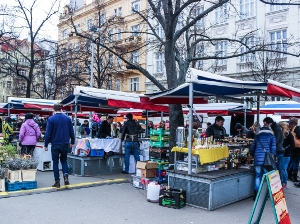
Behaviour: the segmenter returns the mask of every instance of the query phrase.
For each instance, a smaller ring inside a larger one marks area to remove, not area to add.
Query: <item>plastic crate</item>
[[[161,191],[160,189],[159,205],[167,207],[180,209],[186,205],[186,192],[185,190],[169,189],[162,189]]]
[[[169,167],[169,162],[157,162],[158,170],[167,170]]]
[[[21,190],[36,189],[37,187],[37,181],[33,181],[21,182],[10,183],[9,181],[6,181],[5,184],[6,191],[14,191]]]
[[[167,141],[156,141],[158,142],[152,141],[150,139],[150,146],[153,147],[169,147],[169,142]]]
[[[160,176],[155,178],[154,177],[154,181],[158,182],[158,184],[167,183],[168,181],[168,176],[163,176],[165,177]]]
[[[167,159],[169,157],[169,153],[168,152],[164,152],[160,153],[150,152],[149,155],[149,157],[159,159]]]
[[[104,149],[91,149],[90,152],[89,156],[99,157],[104,156]]]

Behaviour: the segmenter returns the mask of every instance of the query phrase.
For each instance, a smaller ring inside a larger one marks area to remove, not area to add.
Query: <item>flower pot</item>
[[[5,192],[5,179],[0,179],[0,192]]]
[[[36,174],[37,170],[35,169],[31,169],[29,170],[22,170],[22,180],[25,181],[35,181],[36,179]]]
[[[13,170],[8,170],[7,173],[7,179],[8,179],[10,183],[18,182],[22,182],[21,170],[11,171]]]

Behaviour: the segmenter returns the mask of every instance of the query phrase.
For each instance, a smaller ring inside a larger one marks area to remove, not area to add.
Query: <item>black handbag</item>
[[[263,162],[263,167],[269,172],[273,170],[276,170],[276,159],[274,154],[270,152],[266,151],[260,140],[258,136],[257,137],[257,138],[262,147],[265,152],[264,163]]]

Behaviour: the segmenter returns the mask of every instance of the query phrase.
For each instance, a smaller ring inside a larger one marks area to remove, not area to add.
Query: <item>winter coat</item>
[[[290,131],[288,135],[284,140],[283,145],[284,150],[285,148],[284,157],[291,157],[293,149],[294,149],[295,145],[295,143],[293,135],[292,135]]]
[[[250,153],[254,158],[254,166],[259,166],[263,165],[265,154],[265,150],[272,153],[276,155],[276,140],[274,135],[270,129],[266,127],[263,127],[257,135],[255,136],[254,141],[251,146],[250,149]],[[262,146],[263,144],[263,148]]]
[[[129,119],[124,125],[122,129],[122,134],[121,138],[122,142],[124,140],[127,142],[133,142],[131,141],[137,142],[138,140],[138,135],[141,128],[136,122],[137,121],[131,120]]]
[[[206,137],[214,136],[212,137],[215,139],[224,139],[225,135],[226,135],[226,131],[224,127],[223,126],[219,126],[214,123],[215,124],[213,124],[206,129]]]
[[[271,125],[271,129],[273,130],[275,138],[276,138],[276,154],[280,154],[284,153],[283,144],[284,137],[283,134],[281,127],[275,122]]]
[[[4,122],[3,121],[2,127],[2,131],[3,139],[9,139],[9,136],[12,136],[14,132],[13,133],[13,129],[10,123]]]
[[[294,148],[292,152],[292,156],[300,156],[300,148]],[[294,129],[294,133],[295,132],[298,139],[300,139],[300,126],[298,126]]]
[[[105,122],[104,120],[100,126],[98,134],[98,138],[102,138],[111,137],[111,124],[109,124],[105,119]]]
[[[19,135],[19,139],[22,145],[36,145],[37,139],[40,137],[41,133],[40,128],[39,128],[37,123],[32,119],[28,119],[22,124]]]
[[[245,127],[243,126],[241,130],[238,134],[237,136],[239,137],[243,137],[243,134],[246,134],[247,137],[247,133],[250,131]]]

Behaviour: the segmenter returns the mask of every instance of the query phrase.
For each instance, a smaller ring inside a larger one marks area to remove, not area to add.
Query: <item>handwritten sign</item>
[[[262,179],[258,193],[254,204],[248,224],[259,223],[269,194],[270,199],[273,209],[275,220],[277,224],[291,224],[291,223],[284,195],[283,189],[281,183],[279,172],[277,170],[264,174]]]

